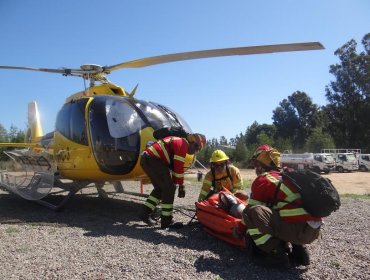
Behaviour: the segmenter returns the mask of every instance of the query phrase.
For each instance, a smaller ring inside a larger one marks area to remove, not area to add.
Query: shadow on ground
[[[137,239],[157,245],[166,244],[173,247],[191,249],[199,252],[199,256],[193,264],[198,272],[208,271],[224,279],[299,279],[304,270],[300,269],[292,269],[288,271],[283,271],[260,268],[250,263],[247,259],[243,250],[210,236],[202,229],[200,224],[195,222],[179,230],[174,234],[169,234],[167,230],[162,230],[158,227],[148,227],[137,219],[137,214],[144,200],[143,198],[129,197],[125,199],[124,195],[117,198],[102,199],[96,196],[77,195],[71,199],[62,211],[55,212],[33,202],[25,200],[12,194],[2,193],[0,197],[0,224],[31,224],[61,227],[79,227],[85,231],[85,236],[93,237],[108,236],[124,236]],[[205,257],[201,251],[212,251],[220,258]],[[53,195],[50,202],[54,200],[58,201],[62,199],[62,195]],[[183,222],[188,222],[191,218],[183,217]]]

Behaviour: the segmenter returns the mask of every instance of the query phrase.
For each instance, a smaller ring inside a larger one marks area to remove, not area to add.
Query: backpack
[[[153,137],[158,140],[170,136],[185,137],[189,134],[180,126],[175,126],[171,127],[165,126],[163,127],[158,129],[153,132]]]
[[[338,210],[341,204],[339,195],[333,184],[331,183],[330,179],[323,177],[317,173],[309,170],[298,170],[296,171],[284,171],[281,173],[283,180],[286,180],[294,185],[297,189],[300,194],[303,203],[303,207],[307,212],[313,216],[318,217],[326,217],[330,215],[334,211]]]

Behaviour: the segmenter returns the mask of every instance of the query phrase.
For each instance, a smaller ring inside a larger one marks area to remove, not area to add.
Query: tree
[[[24,132],[20,130],[16,127],[12,125],[11,126],[8,133],[8,138],[9,142],[15,142],[17,143],[24,142],[25,137],[25,133]]]
[[[251,126],[247,127],[247,129],[245,135],[245,143],[247,147],[254,146],[260,142],[258,138],[265,137],[269,139],[271,139],[269,141],[274,138],[275,137],[276,129],[274,125],[264,124],[259,124],[255,121]],[[270,143],[268,144],[272,144],[274,143]],[[265,135],[263,136],[260,135]]]
[[[290,139],[293,144],[293,147],[298,150],[303,148],[305,141],[317,124],[318,110],[318,106],[312,103],[311,99],[305,92],[297,91],[286,99],[284,99],[280,102],[280,106],[273,111],[273,123],[277,128],[276,136],[285,139]]]
[[[221,136],[219,142],[220,145],[228,145],[228,142],[225,136]]]
[[[0,142],[7,142],[8,140],[8,136],[7,131],[4,127],[4,126],[0,124]]]
[[[306,147],[306,151],[317,153],[321,152],[321,149],[331,149],[335,148],[334,140],[333,139],[329,133],[323,132],[321,127],[314,129],[313,133],[307,139],[305,147]]]
[[[232,157],[233,161],[241,163],[241,166],[244,166],[244,163],[248,160],[247,155],[247,149],[245,145],[245,142],[244,137],[241,133],[239,137],[236,137],[236,142],[235,149],[233,152]]]
[[[370,136],[370,39],[370,32],[363,37],[362,43],[365,51],[358,54],[356,51],[357,45],[356,41],[352,39],[336,51],[335,55],[339,57],[341,63],[335,64],[330,66],[330,73],[334,75],[336,80],[331,82],[326,88],[326,97],[329,103],[324,109],[328,120],[328,124],[332,135],[337,146],[341,148],[361,148],[370,152],[370,144],[369,140]]]

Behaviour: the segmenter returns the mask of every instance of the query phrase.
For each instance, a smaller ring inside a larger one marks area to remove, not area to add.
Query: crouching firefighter
[[[160,203],[161,211],[161,229],[170,227],[174,225],[173,220],[173,205],[176,188],[179,186],[178,197],[185,197],[184,176],[184,166],[186,154],[194,154],[200,151],[206,145],[206,139],[204,135],[195,133],[197,134],[189,134],[185,137],[168,136],[155,142],[142,153],[141,160],[141,166],[152,182],[154,188],[145,202],[142,209],[139,214],[140,219],[149,225],[155,225],[157,222],[150,217],[156,207]],[[182,226],[177,223],[176,227]]]
[[[310,265],[310,260],[309,253],[305,245],[310,243],[319,237],[322,218],[310,215],[302,206],[301,196],[296,188],[291,182],[282,179],[280,171],[280,153],[276,150],[267,145],[262,145],[256,149],[252,159],[254,164],[257,177],[252,184],[250,197],[248,201],[248,205],[244,210],[242,214],[242,221],[246,226],[249,237],[249,251],[253,261],[258,264],[270,267],[288,268],[292,265]]]
[[[243,186],[243,181],[239,169],[231,164],[229,158],[226,153],[221,150],[215,150],[212,154],[210,160],[211,169],[205,176],[201,190],[198,198],[198,202],[206,199],[213,194],[219,192],[224,188],[226,188],[240,199],[242,200],[246,200],[248,196],[241,190]]]

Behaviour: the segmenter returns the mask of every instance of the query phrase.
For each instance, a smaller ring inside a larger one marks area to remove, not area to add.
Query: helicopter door
[[[89,124],[92,147],[98,166],[103,172],[114,175],[128,174],[134,168],[139,157],[140,145],[140,130],[144,127],[145,123],[136,110],[126,98],[110,96],[99,96],[94,98],[89,109]]]

